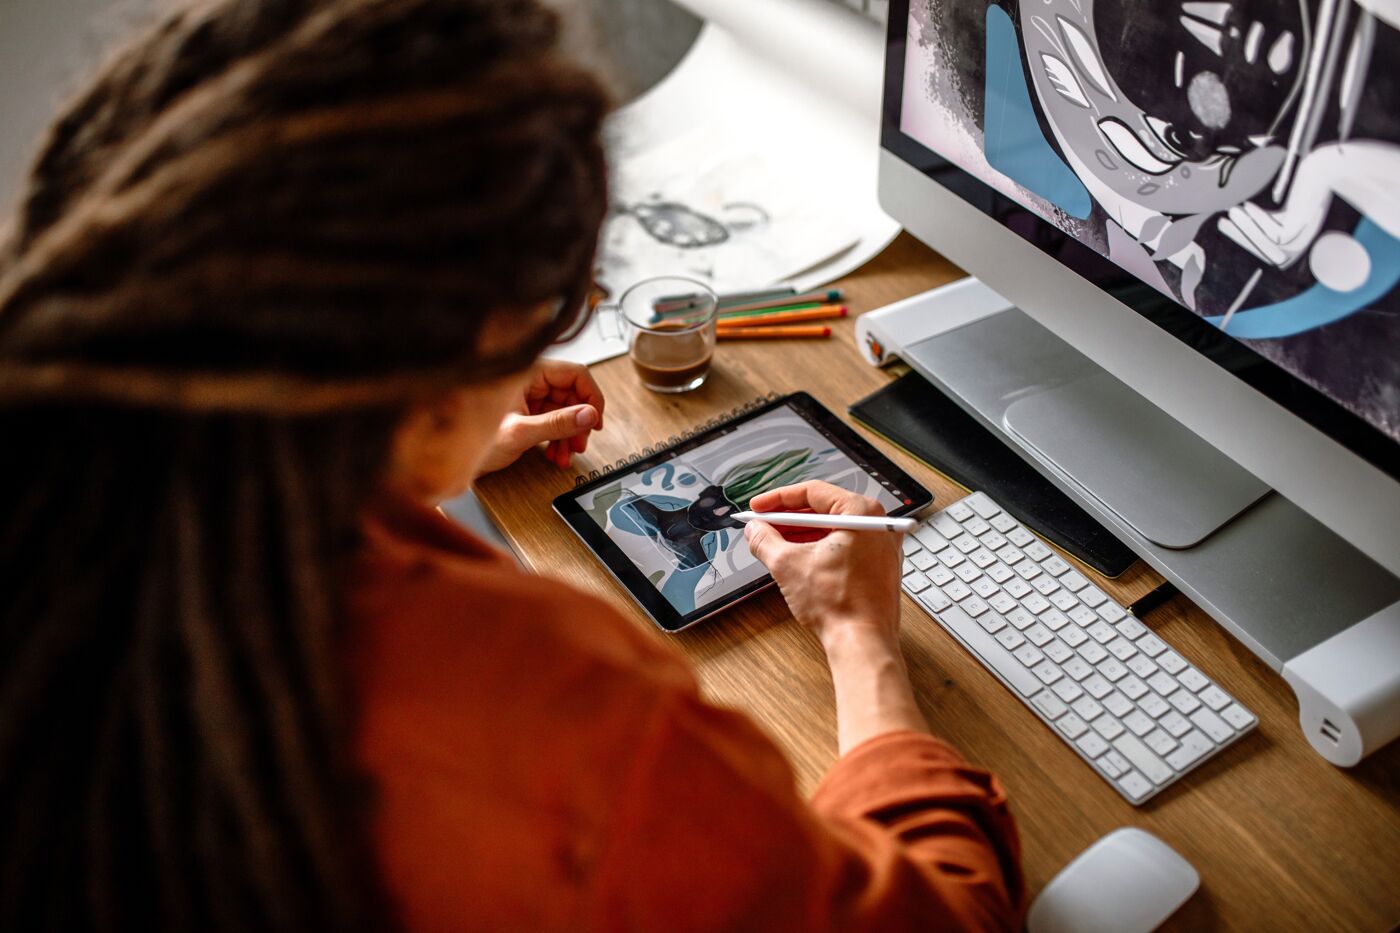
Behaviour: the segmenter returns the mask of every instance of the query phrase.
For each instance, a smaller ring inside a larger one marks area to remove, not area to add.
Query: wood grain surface
[[[1201,872],[1202,888],[1168,924],[1173,929],[1274,930],[1384,930],[1400,923],[1400,741],[1349,770],[1336,769],[1310,750],[1299,729],[1295,699],[1279,676],[1180,595],[1142,619],[1177,650],[1260,716],[1260,728],[1139,809],[1127,803],[911,600],[904,600],[903,640],[916,690],[933,729],[972,761],[993,770],[1007,786],[1019,824],[1030,891],[1036,893],[1079,852],[1113,828],[1131,824],[1154,832],[1183,854]],[[746,710],[788,754],[804,790],[810,790],[836,755],[832,688],[816,639],[792,620],[778,593],[771,590],[675,637],[661,634],[550,509],[551,499],[572,487],[573,478],[532,454],[507,471],[487,477],[477,486],[483,505],[530,569],[608,598],[622,613],[688,655],[712,701]],[[806,390],[849,423],[846,406],[891,381],[892,374],[864,364],[855,349],[853,322],[840,321],[832,340],[737,342],[719,346],[713,373],[701,389],[682,396],[659,396],[640,387],[625,357],[593,367],[607,398],[605,426],[576,467],[595,470],[765,392]],[[905,234],[872,262],[840,284],[855,315],[962,276],[961,271]],[[966,493],[962,489],[858,426],[853,426],[934,492],[940,508]],[[1117,580],[1107,580],[1080,564],[1079,569],[1122,603],[1149,592],[1162,578],[1139,563]]]

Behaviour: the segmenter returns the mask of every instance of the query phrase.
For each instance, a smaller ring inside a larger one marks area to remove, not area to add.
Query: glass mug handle
[[[599,335],[604,340],[625,340],[627,336],[623,327],[623,317],[620,304],[598,304],[594,310],[594,316]]]

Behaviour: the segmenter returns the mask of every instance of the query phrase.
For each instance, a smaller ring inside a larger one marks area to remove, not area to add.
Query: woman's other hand
[[[503,419],[482,471],[489,472],[501,469],[515,462],[528,449],[545,443],[545,457],[561,468],[568,468],[573,454],[586,451],[590,433],[603,427],[604,397],[587,368],[579,364],[542,358],[532,369],[524,394],[517,408]]]
[[[825,645],[847,627],[855,627],[894,646],[898,636],[901,534],[885,532],[833,530],[812,541],[807,533],[787,538],[766,522],[752,521],[744,528],[751,552],[769,568],[794,616],[818,635]],[[762,493],[749,502],[752,511],[811,511],[824,514],[883,515],[886,511],[874,500],[817,480]]]

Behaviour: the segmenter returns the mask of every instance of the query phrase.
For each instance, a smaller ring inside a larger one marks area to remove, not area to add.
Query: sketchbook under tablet
[[[932,495],[808,394],[797,394],[757,401],[657,450],[648,449],[602,473],[585,476],[574,490],[555,499],[553,507],[661,628],[673,632],[695,623],[771,584],[766,568],[749,552],[741,523],[729,516],[748,507],[750,499],[762,492],[817,478],[878,500],[892,516],[914,512],[932,502]]]

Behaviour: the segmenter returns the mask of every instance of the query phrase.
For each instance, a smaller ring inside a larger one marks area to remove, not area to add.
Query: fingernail
[[[589,406],[585,406],[579,410],[576,416],[576,423],[578,427],[583,428],[591,427],[597,420],[596,410]]]

